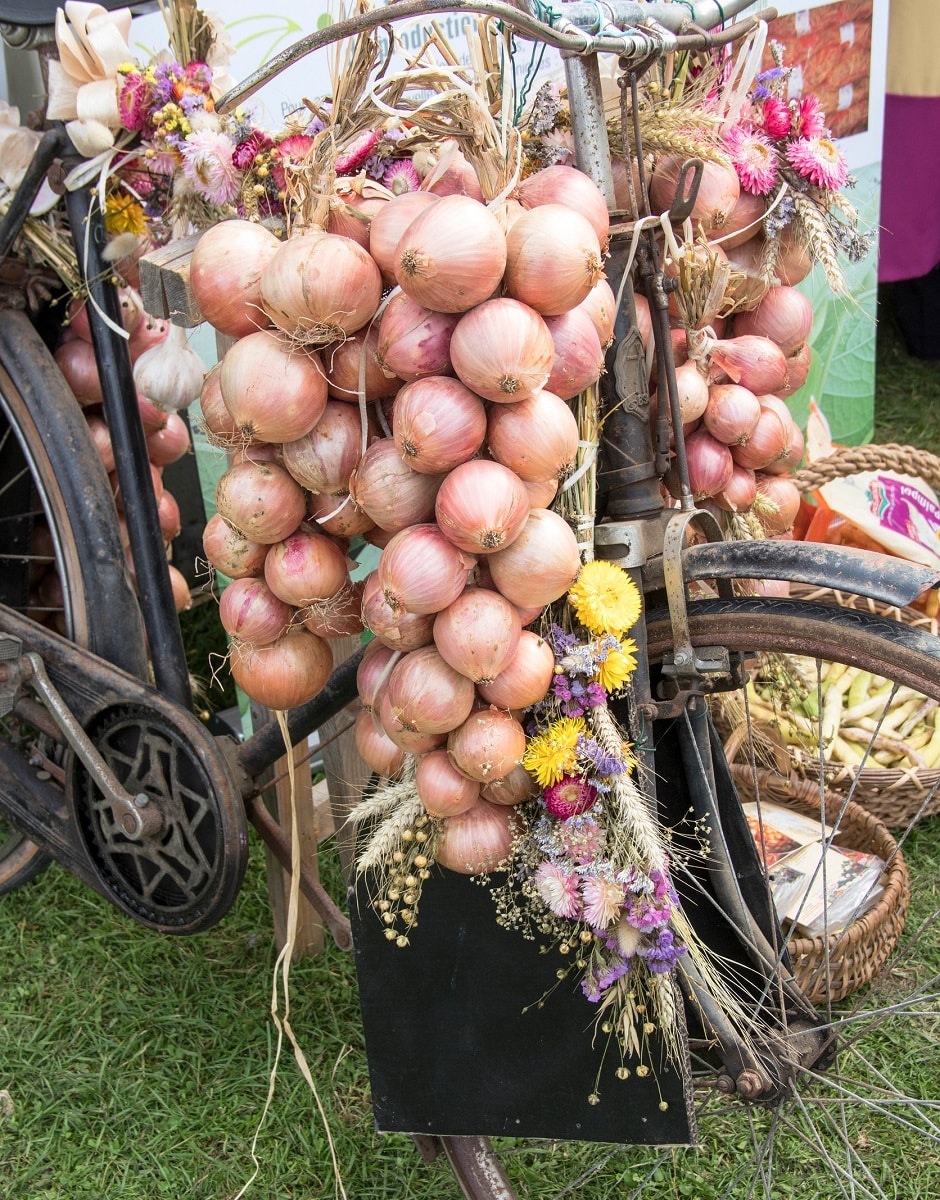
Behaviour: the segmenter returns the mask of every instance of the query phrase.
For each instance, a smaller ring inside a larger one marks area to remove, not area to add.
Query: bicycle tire
[[[45,521],[52,536],[54,563],[63,592],[59,629],[70,639],[143,679],[147,668],[140,614],[125,570],[114,502],[106,475],[80,409],[36,330],[22,312],[4,312],[0,330],[0,493],[4,498],[0,553],[6,563],[4,601],[22,610],[28,603],[30,553],[38,522]],[[44,869],[51,860],[33,843],[0,821],[0,895],[19,887]],[[1,742],[0,753],[17,753],[8,741]]]
[[[917,1196],[934,1192],[940,1180],[940,1096],[917,1094],[916,1085],[888,1079],[883,1041],[903,1043],[898,1073],[917,1073],[917,1064],[930,1061],[940,1014],[940,901],[931,900],[932,883],[926,878],[923,897],[913,888],[913,915],[886,968],[860,996],[827,1008],[825,1018],[841,1040],[834,1068],[798,1073],[782,1099],[753,1105],[737,1095],[730,1104],[714,1086],[715,1068],[706,1063],[711,1085],[698,1112],[703,1147],[686,1152],[692,1165],[684,1176],[680,1151],[565,1143],[492,1145],[486,1137],[441,1139],[463,1195],[473,1200],[542,1200],[571,1194],[583,1199],[672,1194],[702,1197]],[[689,607],[689,630],[693,647],[722,646],[745,655],[784,654],[858,667],[915,689],[933,702],[940,702],[940,639],[885,617],[807,601],[735,598],[697,601]],[[917,1160],[920,1170],[907,1192],[897,1178],[881,1179],[865,1164],[865,1146],[889,1143],[894,1161]],[[667,613],[649,615],[647,629],[650,665],[659,664],[674,644]],[[910,828],[895,835],[914,864],[920,851],[929,861],[940,838],[928,830]],[[899,995],[898,982],[911,980],[906,996]]]

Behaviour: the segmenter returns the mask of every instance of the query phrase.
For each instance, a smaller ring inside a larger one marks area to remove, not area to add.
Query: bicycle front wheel
[[[670,1195],[702,1197],[923,1197],[940,1188],[940,1078],[935,1047],[940,1021],[940,904],[937,881],[940,828],[911,816],[903,828],[891,830],[862,811],[860,824],[889,862],[882,883],[902,870],[910,882],[910,911],[903,884],[892,892],[898,910],[888,954],[872,934],[870,951],[863,937],[856,954],[882,954],[882,967],[846,984],[840,958],[847,936],[827,926],[811,944],[818,956],[814,968],[797,971],[795,934],[785,923],[780,958],[813,1004],[831,1052],[802,1067],[794,1052],[788,1078],[774,1095],[752,1102],[739,1094],[729,1095],[707,1046],[691,1047],[700,1146],[687,1150],[658,1150],[600,1145],[450,1139],[448,1149],[465,1195],[478,1198],[578,1196],[584,1200]],[[868,729],[867,741],[851,743],[871,769],[887,743],[905,740],[888,734],[886,723],[903,703],[932,729],[940,728],[940,639],[884,616],[805,601],[744,598],[700,601],[689,606],[689,630],[695,648],[722,646],[741,656],[751,685],[713,701],[716,723],[732,710],[741,794],[759,807],[794,790],[819,808],[816,820],[827,818],[838,843],[857,815],[858,790],[838,792],[812,743],[832,738],[812,714],[832,667],[865,673],[876,683],[863,717],[852,718],[851,729]],[[647,638],[653,673],[672,650],[672,629],[665,613],[651,614]],[[799,784],[779,773],[787,748],[779,733],[788,717],[803,737]],[[764,680],[787,678],[775,702]],[[926,771],[923,809],[930,802],[930,783],[940,773]],[[781,1036],[798,1046],[798,1030],[785,1027]],[[765,710],[775,708],[779,716],[776,728]],[[785,688],[801,688],[802,700]],[[867,919],[850,913],[849,922]]]

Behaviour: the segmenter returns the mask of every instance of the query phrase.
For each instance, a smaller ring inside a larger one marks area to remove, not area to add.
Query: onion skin
[[[563,205],[545,204],[521,214],[506,236],[507,253],[504,283],[507,294],[529,305],[544,316],[558,315],[580,304],[604,274],[600,242],[594,229],[586,218]]]
[[[263,646],[272,644],[285,634],[296,610],[275,596],[262,579],[254,578],[233,579],[221,594],[219,608],[219,615],[222,626],[231,637],[254,646]]]
[[[84,406],[102,402],[102,391],[93,348],[90,343],[80,339],[73,339],[61,344],[55,352],[54,357],[66,381],[78,402]]]
[[[602,246],[608,241],[610,220],[607,204],[600,190],[591,178],[574,167],[560,164],[554,164],[531,174],[519,185],[516,195],[527,210],[548,203],[565,205],[579,213],[588,220],[594,229]]]
[[[503,778],[521,763],[525,748],[525,733],[520,724],[506,712],[490,707],[471,713],[463,723],[449,734],[447,745],[452,762],[464,775],[483,783]]]
[[[755,308],[738,314],[735,319],[735,335],[753,335],[767,337],[774,341],[788,358],[810,337],[813,323],[813,311],[811,303],[804,294],[792,287],[780,286],[770,288]]]
[[[791,443],[790,428],[783,416],[778,412],[767,406],[761,406],[761,413],[757,425],[748,442],[732,449],[734,461],[743,467],[754,470],[763,470],[772,464],[781,460],[788,454]]]
[[[357,752],[368,767],[382,777],[395,777],[401,772],[405,759],[405,752],[391,741],[386,732],[377,725],[370,711],[362,711],[357,716],[354,728],[354,740]]]
[[[310,494],[307,516],[323,532],[339,538],[348,538],[369,533],[375,527],[370,517],[356,505],[348,493],[324,493]]]
[[[215,364],[205,376],[199,399],[203,429],[211,445],[228,448],[234,446],[240,439],[236,424],[222,398],[220,378],[221,374],[221,364]]]
[[[311,430],[323,414],[327,400],[327,385],[324,371],[316,355],[293,349],[287,339],[274,332],[259,331],[238,340],[226,353],[222,361],[219,381],[224,402],[243,441],[279,443],[296,440]]]
[[[259,223],[234,218],[211,226],[202,234],[192,254],[190,269],[190,283],[194,296],[205,319],[220,332],[236,338],[242,337],[268,325],[268,320],[261,308],[260,276],[265,266],[281,244],[275,235]]]
[[[465,312],[488,298],[498,286],[506,264],[506,240],[498,220],[482,203],[464,195],[448,195],[423,210],[405,230],[395,252],[395,277],[402,290],[423,306],[438,312]]]
[[[786,478],[762,473],[757,476],[757,488],[758,496],[771,505],[776,507],[776,511],[766,505],[755,506],[755,511],[768,533],[783,534],[790,530],[799,510],[800,502],[800,494],[795,484]]]
[[[726,487],[731,478],[735,461],[729,448],[715,439],[704,429],[698,429],[687,438],[686,445],[690,487],[695,498],[699,499],[715,495]]]
[[[396,652],[384,647],[376,640],[372,640],[366,646],[356,673],[357,689],[361,702],[366,710],[371,710],[381,692],[387,684],[388,675],[397,658]]]
[[[708,401],[702,417],[704,427],[716,440],[727,446],[742,445],[748,441],[760,417],[760,405],[756,396],[745,387],[734,384],[718,384],[710,387]]]
[[[805,342],[792,354],[788,356],[786,360],[788,375],[787,382],[782,388],[778,388],[775,394],[782,399],[788,398],[797,392],[805,385],[811,365],[812,352],[809,343]]]
[[[700,226],[706,238],[710,239],[722,236],[740,197],[740,185],[734,168],[709,161],[704,161],[700,186],[690,216],[694,228]],[[653,211],[659,213],[667,211],[674,201],[680,170],[686,158],[678,155],[667,155],[658,159],[649,182],[650,201]]]
[[[451,605],[466,585],[468,572],[475,560],[456,547],[434,524],[417,524],[396,533],[382,552],[377,569],[378,580],[390,608],[400,607],[413,615],[432,615]]]
[[[437,197],[427,192],[406,192],[391,199],[374,215],[369,228],[369,252],[379,267],[384,284],[391,285],[396,283],[394,266],[396,249],[406,229],[419,213],[436,201]]]
[[[303,490],[285,469],[274,463],[254,463],[246,462],[230,467],[219,480],[216,491],[216,506],[219,514],[251,541],[269,544],[280,541],[294,531],[302,522],[306,509],[306,501]]]
[[[515,653],[498,676],[490,682],[478,686],[479,695],[488,703],[500,709],[511,710],[526,708],[541,701],[547,695],[554,673],[555,663],[554,654],[548,642],[533,632],[523,629]]]
[[[388,737],[399,747],[409,753],[422,754],[432,751],[443,745],[446,740],[446,734],[425,734],[406,728],[391,712],[387,690],[383,688],[375,714]]]
[[[299,608],[318,600],[325,600],[337,595],[347,583],[348,571],[344,553],[333,540],[306,527],[301,527],[284,539],[272,545],[265,561],[265,580],[272,592],[285,602]]]
[[[86,414],[86,420],[99,455],[107,473],[112,473],[115,468],[115,460],[108,427],[103,417],[96,413]]]
[[[349,481],[349,489],[354,501],[380,529],[393,534],[414,525],[426,522],[433,518],[436,497],[444,475],[424,473],[414,470],[403,460],[393,439],[385,438],[374,442],[362,457]]]
[[[585,298],[577,308],[590,316],[602,347],[606,347],[611,341],[614,335],[614,327],[616,316],[616,298],[606,278],[598,281]]]
[[[564,400],[572,399],[587,387],[598,380],[605,369],[605,361],[600,339],[591,316],[579,306],[565,313],[545,318],[554,343],[555,357],[546,388]]]
[[[309,490],[317,493],[342,491],[347,487],[350,475],[360,460],[362,440],[361,418],[358,409],[337,401],[327,401],[322,414],[314,427],[299,438],[284,443],[282,449],[282,463],[297,482]]]
[[[451,373],[450,344],[453,332],[460,318],[458,314],[436,312],[423,306],[402,291],[390,300],[381,320],[376,358],[377,365],[388,375],[397,376],[408,383],[426,376],[443,376]]]
[[[735,248],[753,237],[761,235],[763,218],[767,207],[765,198],[748,192],[742,189],[736,202],[717,237],[717,241],[725,251]]]
[[[556,479],[537,482],[522,480],[529,496],[530,508],[548,508],[558,492],[558,483]]]
[[[710,354],[712,363],[723,369],[732,381],[757,394],[774,393],[787,382],[786,357],[781,349],[768,338],[747,334],[717,342],[711,347]]]
[[[176,500],[168,490],[164,489],[158,501],[157,509],[159,522],[164,543],[168,545],[181,533],[181,519],[179,507]]]
[[[508,806],[516,805],[537,795],[539,790],[538,785],[533,776],[520,765],[500,780],[493,780],[482,787],[480,793],[481,798],[494,804]]]
[[[576,418],[565,401],[549,390],[540,390],[512,405],[497,405],[491,409],[487,419],[487,444],[492,457],[516,474],[526,483],[538,484],[565,478],[572,470],[578,450],[579,432]]]
[[[495,870],[507,859],[516,830],[516,823],[512,807],[492,805],[481,799],[469,810],[446,820],[435,856],[437,864],[457,873],[472,875]]]
[[[185,456],[192,448],[188,427],[182,417],[176,412],[167,413],[167,422],[163,428],[148,434],[146,438],[148,457],[153,464],[159,467],[168,466]]]
[[[445,476],[437,495],[435,509],[437,524],[441,531],[454,545],[471,554],[490,554],[511,545],[522,530],[530,513],[528,493],[518,476],[500,463],[482,459],[475,459],[457,466]]]
[[[357,405],[360,397],[360,372],[363,376],[363,394],[367,402],[378,400],[397,391],[401,384],[397,377],[387,375],[375,361],[379,335],[378,327],[374,326],[356,335],[323,349],[321,355],[326,374],[328,392],[332,398]]]
[[[715,494],[714,498],[719,507],[726,511],[738,512],[747,510],[753,503],[756,496],[756,486],[755,473],[735,463],[728,483],[723,490]]]
[[[370,630],[381,645],[391,650],[407,652],[429,644],[433,641],[433,615],[421,615],[408,613],[400,607],[392,608],[385,599],[377,572],[372,572],[365,581],[362,606],[362,618],[364,626]]]
[[[464,723],[473,708],[475,693],[472,681],[453,668],[443,659],[435,645],[422,647],[403,656],[392,669],[385,689],[391,714],[404,728],[423,734],[447,734]]]
[[[331,649],[328,642],[300,628],[295,628],[273,645],[257,648],[241,644],[233,644],[230,666],[233,679],[252,700],[276,711],[287,710],[304,704],[320,692],[329,678],[333,665]]]
[[[433,631],[434,642],[441,656],[451,667],[477,684],[486,684],[498,676],[516,652],[521,634],[521,619],[515,607],[497,592],[487,588],[466,588],[454,602],[435,616]]]
[[[565,520],[549,509],[532,509],[521,532],[509,546],[489,555],[489,566],[495,586],[510,601],[522,609],[548,604],[564,595],[575,580],[580,569],[580,556],[575,535]]]
[[[459,379],[476,394],[496,403],[511,403],[524,399],[547,384],[555,358],[555,351],[551,333],[541,316],[530,306],[512,298],[502,297],[481,303],[461,318],[453,332],[450,345],[451,364]]]
[[[203,547],[206,558],[212,567],[232,579],[261,576],[263,572],[264,563],[268,550],[268,545],[252,541],[226,521],[220,514],[216,513],[208,520],[203,536]]]
[[[420,157],[416,155],[416,168],[423,177],[422,188],[429,194],[440,196],[467,196],[483,203],[484,197],[481,185],[474,168],[458,148],[455,139],[446,139],[440,143],[436,160],[420,165]],[[446,155],[450,160],[439,174],[435,168]]]
[[[167,564],[167,568],[170,580],[176,611],[181,612],[188,611],[192,606],[192,596],[187,580],[179,570],[171,564]]]
[[[487,433],[487,416],[483,403],[478,396],[458,380],[441,376],[431,376],[406,385],[396,395],[392,416],[392,427],[395,443],[400,455],[411,469],[422,474],[443,474],[473,457],[481,448]]]
[[[452,764],[446,750],[433,750],[419,759],[416,770],[415,784],[418,795],[430,816],[438,818],[448,818],[465,812],[478,803],[480,795],[480,784],[461,774]]]

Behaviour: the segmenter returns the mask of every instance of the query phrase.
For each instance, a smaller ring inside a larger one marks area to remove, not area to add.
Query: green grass
[[[879,301],[879,320],[877,336],[875,428],[873,441],[877,443],[897,442],[940,454],[940,361],[924,361],[909,356],[890,302],[890,289],[885,288]]]

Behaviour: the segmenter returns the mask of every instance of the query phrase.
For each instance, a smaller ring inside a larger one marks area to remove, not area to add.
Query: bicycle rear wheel
[[[940,1019],[940,902],[936,880],[940,829],[911,821],[907,828],[892,832],[898,848],[892,867],[905,857],[913,887],[905,929],[883,968],[857,992],[837,1000],[826,987],[827,972],[840,950],[839,934],[824,929],[819,967],[801,987],[824,985],[816,1010],[837,1051],[812,1066],[795,1066],[778,1094],[757,1102],[724,1092],[721,1073],[706,1046],[693,1046],[693,1070],[700,1146],[687,1150],[658,1150],[602,1145],[447,1139],[447,1151],[466,1197],[491,1198],[578,1196],[584,1200],[669,1195],[704,1197],[918,1197],[935,1193],[940,1183],[940,1072],[934,1067]],[[876,615],[807,602],[765,599],[702,600],[690,606],[689,625],[693,647],[722,646],[743,656],[750,676],[772,663],[798,673],[810,699],[821,690],[827,662],[858,668],[892,682],[869,715],[876,729],[904,686],[917,693],[935,722],[940,698],[940,641],[927,633]],[[759,806],[766,802],[768,773],[756,770],[769,736],[743,690],[738,697],[745,727],[738,754]],[[651,615],[648,627],[650,661],[654,670],[672,650],[672,629],[662,613]],[[823,772],[799,787],[819,804],[829,799],[828,821],[839,830],[850,810],[828,793]],[[794,711],[790,700],[780,705],[781,721]],[[700,903],[715,903],[703,883]],[[917,1164],[908,1173],[895,1170],[895,1163]],[[873,733],[867,761],[880,744]],[[611,1094],[602,1103],[618,1103]]]
[[[107,478],[79,408],[35,329],[22,313],[4,311],[0,333],[0,602],[56,629],[61,634],[141,677],[147,673],[140,614],[126,575],[114,504]],[[0,818],[0,895],[28,881],[48,865],[48,857]],[[56,760],[59,750],[11,714],[0,724],[0,753],[38,754]]]

